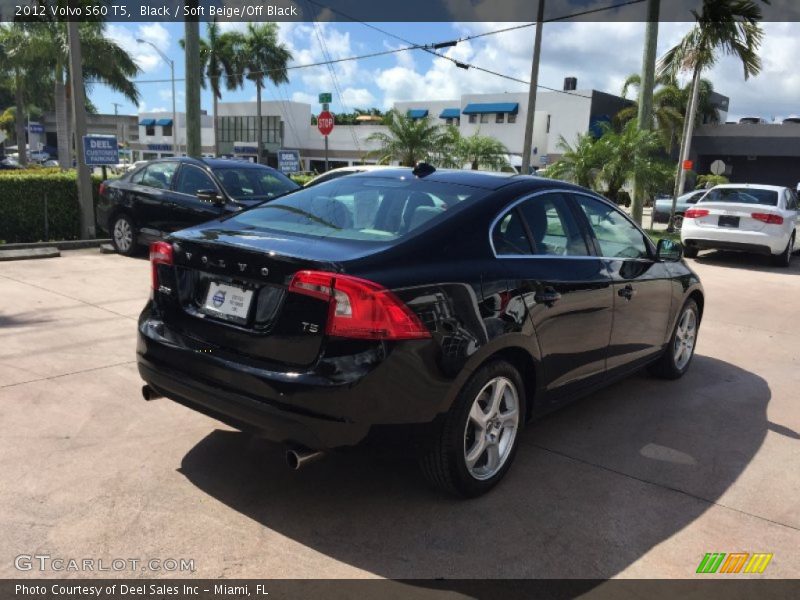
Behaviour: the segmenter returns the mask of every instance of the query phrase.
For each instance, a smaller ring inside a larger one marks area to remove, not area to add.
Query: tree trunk
[[[71,168],[70,151],[71,146],[70,141],[69,112],[67,108],[67,103],[65,85],[63,79],[64,75],[62,66],[57,64],[55,72],[54,97],[57,139],[57,147],[59,167],[63,169]]]
[[[263,144],[262,133],[262,114],[261,91],[261,87],[262,85],[260,80],[256,80],[257,98],[257,120],[256,127],[257,149],[257,163],[262,164],[262,148]]]
[[[660,5],[660,0],[648,0],[648,21],[646,27],[646,34],[637,117],[639,130],[652,130],[652,116],[653,94],[655,83],[655,73],[658,31],[659,25],[658,20]],[[631,209],[631,215],[635,222],[641,226],[644,201],[644,182],[637,176],[634,180],[634,190]]]
[[[15,104],[16,108],[15,119],[15,131],[18,154],[18,163],[22,166],[27,166],[28,162],[27,141],[26,137],[27,127],[25,100],[25,94],[23,77],[19,70],[15,70]]]
[[[217,121],[218,117],[218,98],[216,93],[212,85],[213,105],[213,124],[214,146],[214,155],[218,158],[220,154],[219,149],[218,125]]]
[[[693,76],[691,99],[688,106],[685,119],[684,136],[682,141],[678,167],[679,169],[671,210],[670,223],[668,229],[672,230],[672,223],[676,208],[677,198],[684,193],[684,189],[686,180],[686,172],[683,167],[683,163],[689,158],[691,147],[691,140],[694,128],[694,122],[696,117],[699,93],[699,85],[701,77],[701,69],[696,67]]]

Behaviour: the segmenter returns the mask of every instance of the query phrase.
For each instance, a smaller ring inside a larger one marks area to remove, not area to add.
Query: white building
[[[499,94],[468,94],[451,101],[420,101],[395,103],[394,109],[413,118],[427,118],[444,125],[457,126],[465,137],[477,133],[496,138],[508,148],[512,164],[520,167],[528,100],[526,93],[503,93]],[[597,128],[599,122],[608,121],[629,102],[619,97],[594,90],[570,90],[561,91],[541,91],[538,95],[534,124],[532,166],[537,167],[551,163],[561,154],[557,144],[562,137],[573,144],[578,135]],[[267,162],[275,166],[277,149],[298,149],[304,170],[324,171],[325,140],[312,122],[312,110],[318,110],[309,104],[289,101],[264,101],[262,105],[262,139]],[[254,102],[219,102],[217,121],[220,156],[256,157],[256,106]],[[147,159],[185,153],[185,115],[179,112],[177,128],[173,128],[172,113],[144,113],[139,116],[139,141],[131,145],[135,158]],[[328,138],[329,168],[379,162],[378,145],[367,140],[374,132],[386,132],[386,126],[374,124],[337,125]],[[204,154],[214,155],[213,118],[205,113],[202,117],[202,150]],[[177,133],[178,151],[174,145],[173,132]]]

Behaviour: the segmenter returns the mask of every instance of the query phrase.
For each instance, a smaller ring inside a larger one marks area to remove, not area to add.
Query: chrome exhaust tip
[[[291,448],[286,451],[286,461],[289,468],[296,471],[324,457],[325,455],[324,451],[313,450],[302,447],[294,447],[296,448]]]
[[[145,401],[150,401],[161,398],[162,396],[160,393],[156,392],[153,388],[148,385],[144,385],[141,390],[142,395]]]

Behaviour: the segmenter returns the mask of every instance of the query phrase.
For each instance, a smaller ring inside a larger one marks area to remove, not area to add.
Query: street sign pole
[[[325,158],[325,171],[327,172],[329,168],[328,147],[328,135],[324,136]]]
[[[70,20],[68,24],[68,36],[70,71],[72,79],[72,108],[74,117],[77,158],[77,178],[81,224],[81,239],[92,239],[96,237],[94,207],[90,174],[87,166],[84,146],[80,142],[86,134],[86,109],[81,50],[79,37],[78,22]]]

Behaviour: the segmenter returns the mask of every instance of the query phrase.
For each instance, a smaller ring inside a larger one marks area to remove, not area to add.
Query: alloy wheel
[[[473,401],[464,431],[464,457],[467,469],[472,477],[479,480],[486,480],[498,473],[509,457],[519,428],[519,396],[515,385],[507,377],[495,377],[486,383]]]
[[[675,338],[673,354],[676,367],[681,370],[687,365],[693,354],[696,339],[697,327],[697,320],[695,312],[690,309],[686,309],[682,315],[677,327]]]
[[[114,227],[114,232],[113,232],[115,244],[120,252],[126,252],[130,249],[133,239],[133,232],[130,224],[128,220],[124,218],[118,218]]]

